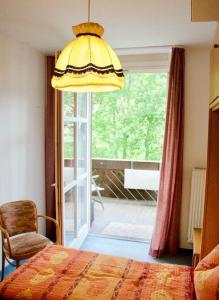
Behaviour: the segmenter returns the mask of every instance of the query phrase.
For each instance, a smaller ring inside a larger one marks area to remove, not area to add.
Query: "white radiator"
[[[201,169],[195,168],[192,172],[191,188],[190,203],[189,219],[188,236],[188,242],[192,243],[193,241],[193,228],[202,228],[203,224],[204,201],[205,197],[205,187],[206,175],[206,171],[205,169]]]

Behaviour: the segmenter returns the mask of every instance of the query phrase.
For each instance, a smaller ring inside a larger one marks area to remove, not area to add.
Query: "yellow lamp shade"
[[[102,92],[111,91],[123,88],[124,84],[124,76],[119,59],[113,50],[106,41],[101,38],[104,32],[104,28],[100,24],[88,22],[90,23],[83,23],[73,27],[73,31],[76,36],[76,39],[68,43],[59,56],[54,71],[54,75],[51,82],[53,87],[62,91],[85,92]]]

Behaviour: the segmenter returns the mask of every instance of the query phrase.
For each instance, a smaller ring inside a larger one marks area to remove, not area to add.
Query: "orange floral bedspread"
[[[136,300],[140,299],[161,300],[188,300],[193,299],[193,272],[191,267],[184,266],[150,263],[146,263],[133,260],[105,255],[57,246],[50,245],[29,260],[0,283],[0,300],[8,299],[31,300],[80,300],[84,299],[107,300]]]

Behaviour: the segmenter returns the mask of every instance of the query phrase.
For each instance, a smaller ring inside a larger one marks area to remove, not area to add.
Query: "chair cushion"
[[[10,238],[11,252],[11,258],[20,260],[22,259],[26,259],[36,254],[36,253],[40,251],[47,246],[47,245],[52,243],[49,239],[40,234],[33,232],[28,232],[30,233],[26,233],[15,236]],[[4,249],[8,257],[8,254],[9,256],[7,241],[4,245]]]
[[[194,281],[197,300],[203,300],[218,299],[219,297],[218,287],[219,279],[219,245],[217,245],[209,254],[200,261],[195,269],[194,276]]]

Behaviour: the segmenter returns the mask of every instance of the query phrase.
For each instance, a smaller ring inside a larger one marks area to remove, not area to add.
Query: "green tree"
[[[125,88],[119,91],[107,93],[99,93],[93,94],[93,99],[92,142],[92,157],[97,158],[124,159],[143,160],[161,160],[166,108],[167,80],[167,73],[131,73],[126,75],[126,81]]]
[[[74,94],[71,92],[64,92],[63,95],[63,102],[64,122],[64,158],[73,158],[74,156],[73,144],[74,134],[74,130],[73,123],[68,122],[64,121],[68,118],[72,118],[74,114]]]

